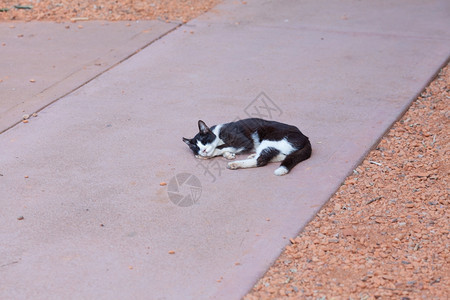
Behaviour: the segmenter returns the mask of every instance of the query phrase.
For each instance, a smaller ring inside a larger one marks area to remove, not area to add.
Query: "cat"
[[[287,174],[300,162],[310,158],[312,151],[311,144],[308,138],[297,127],[274,121],[270,121],[257,118],[250,118],[232,122],[213,126],[210,128],[201,120],[198,121],[199,132],[193,139],[188,139],[183,137],[183,141],[187,144],[197,158],[207,159],[218,156],[222,156],[230,160],[235,159],[236,154],[256,152],[246,159],[234,161],[227,164],[227,168],[232,170],[243,168],[261,167],[266,165],[270,162],[281,162],[281,164],[274,172],[275,175],[280,176]]]

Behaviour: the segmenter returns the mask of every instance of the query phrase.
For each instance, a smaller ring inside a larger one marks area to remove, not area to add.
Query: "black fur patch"
[[[264,166],[269,163],[271,159],[272,159],[279,154],[280,154],[280,151],[274,148],[270,147],[263,149],[257,159],[257,167]]]

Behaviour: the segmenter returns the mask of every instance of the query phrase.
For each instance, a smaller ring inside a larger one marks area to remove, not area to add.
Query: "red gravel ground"
[[[219,2],[219,0],[155,0],[151,1],[145,0],[84,0],[80,1],[62,0],[31,0],[27,1],[11,0],[4,0],[0,2],[0,10],[7,10],[0,13],[0,21],[21,20],[29,21],[34,20],[56,21],[60,22],[82,20],[106,20],[110,21],[125,20],[145,20],[158,19],[174,21],[185,22],[203,13],[211,8]],[[14,8],[20,3],[22,8]]]
[[[450,67],[446,66],[406,113],[385,136],[378,145],[345,181],[341,187],[298,237],[292,237],[291,243],[265,275],[244,298],[248,300],[274,298],[328,299],[448,299],[450,292],[449,214],[447,210],[449,205],[449,129]],[[87,1],[43,0],[22,1],[21,5],[32,5],[32,9],[16,9],[17,0],[5,0],[0,3],[0,9],[9,9],[0,13],[0,21],[25,20],[75,21],[80,20],[140,20],[157,19],[186,22],[213,7],[220,0],[162,0],[158,1],[130,0],[91,0]]]

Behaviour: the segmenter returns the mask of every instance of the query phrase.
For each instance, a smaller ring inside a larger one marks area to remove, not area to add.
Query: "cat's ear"
[[[198,123],[199,131],[204,134],[206,134],[210,132],[211,132],[208,126],[201,120],[199,120]]]
[[[182,140],[183,138],[183,142],[185,142],[188,146],[192,144],[191,140],[183,137]]]

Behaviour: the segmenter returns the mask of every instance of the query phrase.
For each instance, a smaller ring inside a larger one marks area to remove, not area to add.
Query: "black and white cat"
[[[218,156],[222,156],[230,160],[235,158],[235,154],[256,152],[244,160],[240,160],[228,163],[227,168],[232,169],[258,167],[264,166],[270,162],[281,162],[280,167],[275,170],[274,174],[279,176],[287,174],[294,166],[310,157],[312,152],[310,141],[297,127],[273,121],[269,121],[256,118],[250,118],[234,122],[216,125],[210,128],[201,120],[198,121],[199,132],[193,139],[188,139],[183,137],[183,141],[190,147],[196,157],[206,159]]]

